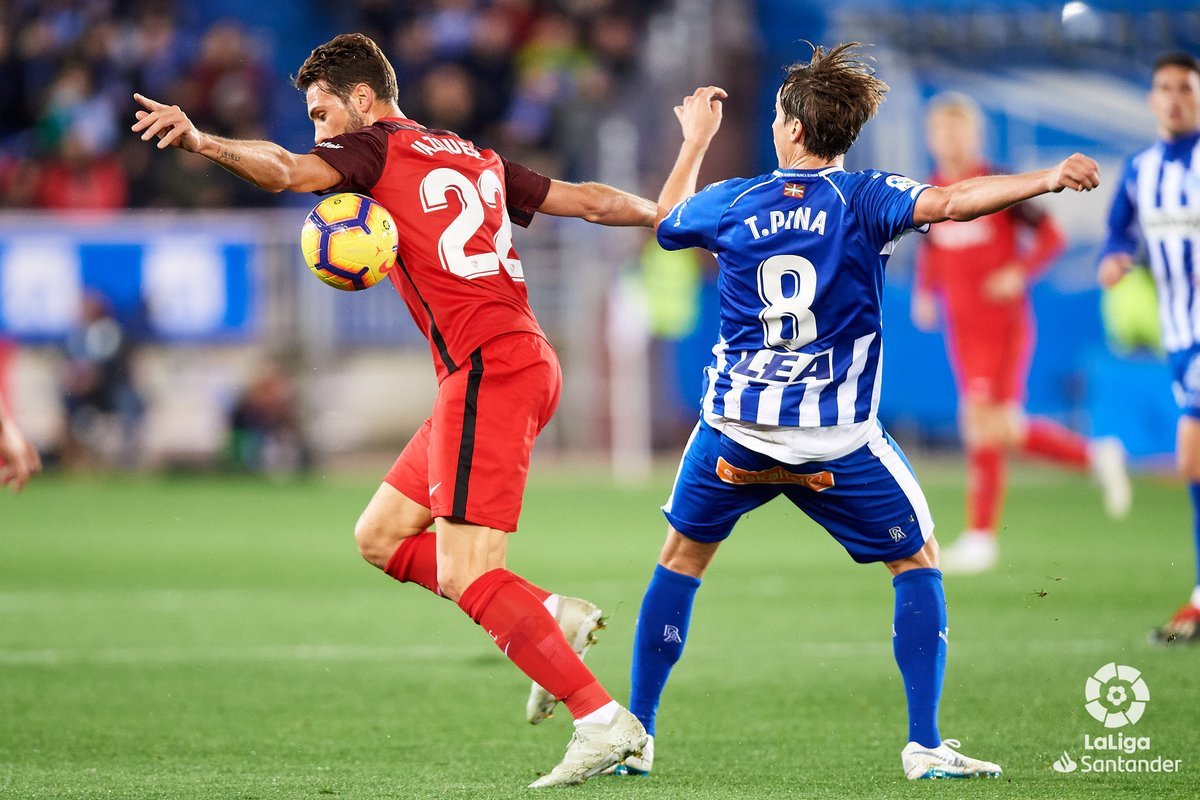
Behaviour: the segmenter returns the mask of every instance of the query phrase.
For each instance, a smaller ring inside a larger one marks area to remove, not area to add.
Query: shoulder
[[[716,182],[705,187],[696,196],[701,197],[706,201],[731,206],[742,200],[751,192],[774,181],[775,175],[770,174],[749,178],[738,177]]]
[[[927,184],[899,173],[876,169],[869,169],[852,172],[841,171],[829,173],[826,178],[838,186],[847,197],[866,191],[885,194],[911,194],[914,198]]]
[[[761,176],[757,178],[735,178],[719,181],[708,185],[677,205],[669,217],[679,222],[684,215],[693,215],[702,214],[706,216],[720,217],[727,210],[740,202],[757,187],[769,183],[771,176]]]

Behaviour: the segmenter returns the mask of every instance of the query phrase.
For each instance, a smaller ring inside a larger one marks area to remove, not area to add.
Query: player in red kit
[[[1091,471],[1103,489],[1106,508],[1115,517],[1127,513],[1131,494],[1120,443],[1112,439],[1089,440],[1049,419],[1024,415],[1023,402],[1035,337],[1028,287],[1062,251],[1065,238],[1051,217],[1033,204],[1024,203],[1005,211],[968,222],[946,222],[933,226],[919,250],[912,320],[922,331],[937,328],[940,298],[949,355],[959,394],[960,426],[968,458],[967,531],[940,554],[944,572],[972,573],[986,571],[997,564],[996,528],[1004,495],[1007,451],[1042,458],[1070,470]],[[927,142],[937,170],[928,182],[941,185],[994,172],[982,157],[982,115],[973,101],[963,95],[945,94],[932,100],[927,116]]]
[[[604,185],[553,181],[447,132],[427,129],[400,112],[395,72],[374,42],[360,34],[344,34],[313,50],[294,80],[305,96],[317,143],[309,154],[294,154],[273,143],[228,140],[197,131],[181,109],[135,95],[143,108],[134,127],[145,141],[158,136],[158,147],[178,146],[206,157],[262,189],[320,193],[351,191],[371,195],[392,213],[398,227],[400,251],[390,279],[429,342],[439,385],[433,411],[400,455],[358,521],[355,534],[362,557],[398,581],[414,583],[457,603],[534,683],[527,714],[536,723],[562,699],[576,722],[563,762],[531,785],[536,788],[579,783],[642,748],[648,737],[640,722],[613,700],[580,659],[601,612],[587,602],[548,593],[505,568],[507,536],[516,530],[533,441],[555,412],[562,384],[558,361],[528,305],[522,264],[512,245],[512,222],[526,227],[536,211],[606,224],[653,226],[657,205]]]

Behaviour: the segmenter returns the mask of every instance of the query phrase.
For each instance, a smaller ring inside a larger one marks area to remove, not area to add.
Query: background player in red
[[[942,570],[970,574],[988,570],[998,562],[996,531],[1005,488],[1006,452],[1012,450],[1077,471],[1091,470],[1103,489],[1106,510],[1118,518],[1129,510],[1130,492],[1122,446],[1114,439],[1089,440],[1049,419],[1024,415],[1023,401],[1035,336],[1028,287],[1063,250],[1064,236],[1051,217],[1032,203],[1023,203],[1006,211],[967,222],[947,222],[932,226],[919,251],[912,315],[917,328],[928,331],[937,328],[939,298],[944,317],[947,346],[959,393],[960,426],[968,461],[966,532],[941,552]],[[983,117],[976,104],[965,95],[946,93],[932,100],[927,115],[927,143],[936,165],[929,182],[939,186],[997,171],[982,158]]]
[[[200,154],[264,190],[307,192],[353,191],[372,195],[394,215],[399,233],[398,262],[389,276],[430,344],[439,384],[433,413],[412,438],[359,519],[354,534],[363,557],[398,581],[415,583],[456,602],[535,683],[529,718],[537,722],[561,698],[575,719],[576,730],[561,764],[532,787],[578,783],[642,748],[647,738],[642,725],[607,693],[578,656],[598,619],[598,608],[537,588],[505,568],[507,536],[516,530],[533,441],[556,409],[562,383],[558,361],[528,305],[522,264],[512,245],[512,222],[527,226],[536,211],[612,225],[654,225],[657,205],[607,186],[553,181],[447,132],[426,129],[400,111],[395,73],[375,43],[361,34],[344,34],[315,49],[297,73],[296,86],[305,93],[317,143],[309,154],[294,154],[271,142],[230,140],[198,132],[181,109],[135,95],[142,107],[132,128],[146,141],[157,136],[159,149],[173,145]]]

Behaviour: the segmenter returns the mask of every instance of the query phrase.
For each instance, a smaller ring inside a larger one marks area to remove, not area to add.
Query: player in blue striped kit
[[[1198,578],[1191,597],[1166,624],[1152,632],[1152,639],[1162,643],[1200,642],[1200,299],[1196,288],[1200,277],[1200,101],[1200,59],[1182,51],[1161,56],[1154,65],[1149,101],[1157,122],[1160,140],[1128,159],[1110,211],[1107,242],[1102,253],[1098,278],[1103,287],[1111,287],[1131,269],[1140,244],[1156,282],[1163,340],[1174,379],[1174,388],[1182,413],[1178,424],[1177,459],[1181,474],[1188,483],[1193,509]]]
[[[1100,179],[1096,163],[1078,153],[1054,168],[1020,175],[973,178],[944,188],[927,186],[891,172],[844,172],[843,157],[888,90],[849,45],[841,45],[789,68],[777,98],[773,135],[780,169],[756,178],[727,180],[694,192],[701,161],[720,124],[722,89],[702,87],[675,109],[685,135],[680,154],[659,198],[658,240],[666,250],[699,247],[713,251],[719,263],[720,334],[706,378],[702,417],[688,444],[666,512],[669,535],[638,614],[630,708],[652,734],[663,687],[686,642],[693,599],[703,573],[741,515],[782,494],[826,528],[858,563],[883,562],[891,571],[895,588],[894,650],[904,681],[911,724],[901,759],[907,778],[996,776],[1000,766],[956,753],[957,742],[942,739],[936,723],[949,630],[930,512],[910,465],[876,419],[882,359],[881,299],[884,265],[904,233],[946,219],[968,220],[1050,191],[1094,189]],[[617,769],[626,775],[651,770],[653,751],[649,748]]]

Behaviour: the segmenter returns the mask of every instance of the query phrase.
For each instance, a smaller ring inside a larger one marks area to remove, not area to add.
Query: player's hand
[[[1109,289],[1116,285],[1133,267],[1133,259],[1129,254],[1121,253],[1114,253],[1104,258],[1098,267],[1097,280],[1102,288]]]
[[[991,273],[985,278],[982,287],[985,296],[990,300],[1001,303],[1015,300],[1023,295],[1027,284],[1025,270],[1018,264],[1009,264]]]
[[[681,124],[685,141],[707,145],[715,135],[721,124],[723,111],[722,100],[728,96],[724,89],[713,86],[700,87],[690,96],[685,98],[681,105],[674,107],[674,111]]]
[[[913,296],[911,311],[911,318],[914,325],[920,332],[933,332],[937,327],[939,318],[936,300],[930,292],[924,291],[917,291]]]
[[[1077,191],[1089,191],[1100,186],[1100,172],[1098,163],[1092,159],[1079,153],[1075,153],[1052,169],[1048,181],[1047,191],[1056,193],[1066,189]]]
[[[137,120],[131,127],[132,132],[142,132],[141,139],[147,141],[156,136],[159,140],[157,146],[160,150],[170,146],[175,146],[191,152],[197,152],[201,143],[201,134],[183,111],[177,106],[168,106],[136,93],[133,98],[146,110],[138,110],[135,115]]]
[[[11,419],[5,419],[0,430],[0,486],[8,486],[13,493],[19,492],[33,475],[41,471],[42,465],[37,451],[23,436]]]

